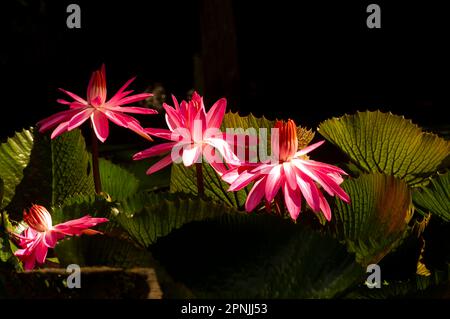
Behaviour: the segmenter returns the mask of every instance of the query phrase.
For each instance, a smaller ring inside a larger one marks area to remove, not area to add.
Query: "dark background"
[[[270,118],[293,118],[299,124],[315,127],[323,120],[358,110],[378,109],[404,115],[420,125],[438,131],[449,122],[444,112],[450,100],[446,92],[449,86],[448,64],[449,57],[447,24],[439,15],[446,12],[443,7],[431,2],[333,1],[324,2],[231,0],[159,1],[128,0],[124,1],[89,1],[9,0],[0,4],[0,92],[2,109],[0,135],[2,140],[24,127],[32,126],[39,120],[65,108],[54,101],[65,96],[56,89],[62,87],[84,97],[91,72],[105,62],[109,96],[133,75],[138,77],[131,87],[138,92],[158,83],[164,87],[168,96],[172,93],[183,99],[193,87],[205,95],[207,106],[225,95],[231,109],[246,113],[264,114]],[[381,6],[381,29],[368,29],[366,25],[366,6],[373,2]],[[68,3],[78,3],[81,8],[81,29],[68,29],[66,25]],[[117,127],[120,133],[111,133],[120,138],[124,130]]]

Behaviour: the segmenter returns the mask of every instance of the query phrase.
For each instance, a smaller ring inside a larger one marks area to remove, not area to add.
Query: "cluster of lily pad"
[[[224,97],[207,109],[201,96],[195,93],[189,101],[178,102],[173,96],[173,106],[164,105],[167,128],[144,128],[137,119],[127,114],[156,114],[155,110],[131,105],[150,96],[146,93],[134,94],[128,88],[130,80],[108,101],[104,66],[92,75],[85,99],[62,89],[73,101],[57,100],[70,108],[38,122],[39,133],[34,129],[23,131],[0,146],[0,177],[4,185],[0,245],[2,262],[16,268],[46,267],[47,248],[54,248],[59,263],[85,263],[93,246],[105,252],[106,256],[94,258],[91,264],[137,265],[149,249],[153,251],[158,240],[196,220],[209,228],[232,223],[249,234],[257,228],[256,242],[248,238],[239,244],[252,246],[250,256],[240,261],[245,267],[236,267],[231,279],[215,275],[223,270],[207,269],[201,274],[211,281],[208,287],[183,277],[193,294],[200,296],[305,297],[335,297],[361,283],[367,265],[378,262],[404,245],[405,238],[422,236],[429,216],[434,215],[445,224],[450,220],[448,158],[450,148],[448,140],[426,132],[402,117],[378,111],[369,111],[327,120],[319,125],[318,131],[327,141],[346,155],[347,161],[336,166],[311,159],[311,152],[325,142],[320,141],[310,144],[316,134],[296,125],[292,119],[275,121],[227,112]],[[131,130],[156,145],[133,155],[134,161],[164,155],[146,171],[150,179],[157,179],[159,172],[173,163],[167,184],[160,190],[141,189],[139,180],[125,169],[99,157],[97,141],[105,142],[109,134],[109,121]],[[270,129],[268,146],[271,152],[270,160],[264,160],[254,150],[260,147],[260,137],[248,133],[250,129]],[[416,265],[423,270],[418,276],[428,279],[426,288],[439,281],[429,279],[443,269],[433,269],[420,258]],[[92,128],[91,155],[86,151],[84,139],[77,127],[89,120]],[[70,239],[57,244],[65,236],[100,233],[106,235],[80,240]],[[227,133],[229,128],[241,128],[247,138]],[[125,237],[140,249],[131,249],[119,239]],[[252,287],[243,287],[246,278],[252,278]],[[13,222],[21,218],[19,212],[25,209],[23,221]],[[99,232],[88,229],[100,223]],[[43,133],[52,129],[51,140]],[[158,144],[152,138],[166,140]],[[82,243],[87,240],[92,243],[87,246]]]

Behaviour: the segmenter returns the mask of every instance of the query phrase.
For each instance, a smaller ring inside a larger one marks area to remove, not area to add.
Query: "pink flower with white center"
[[[206,112],[202,97],[195,92],[190,102],[183,101],[179,104],[175,97],[173,97],[175,108],[165,104],[163,106],[166,111],[166,121],[169,129],[162,129],[148,128],[144,130],[151,135],[171,141],[169,142],[160,144],[140,152],[133,156],[133,160],[139,160],[168,152],[171,152],[147,170],[147,174],[151,174],[167,166],[173,162],[179,162],[181,159],[185,166],[190,166],[195,163],[200,163],[203,156],[217,171],[223,171],[225,167],[223,161],[237,166],[241,162],[233,152],[229,144],[224,140],[224,135],[219,129],[224,117],[226,106],[226,99],[222,98],[215,103],[208,112]],[[218,153],[224,158],[219,158]]]
[[[36,264],[44,264],[47,254],[49,248],[54,248],[59,240],[63,239],[66,236],[78,236],[82,234],[93,235],[102,233],[89,228],[101,223],[108,222],[107,218],[93,218],[88,215],[78,219],[72,220],[53,226],[51,216],[45,207],[38,205],[33,205],[28,212],[24,211],[24,221],[30,226],[24,230],[21,235],[16,234],[12,235],[17,238],[21,249],[16,250],[15,255],[23,262],[25,270],[30,270],[34,268]]]
[[[350,199],[347,193],[339,186],[343,181],[342,175],[347,175],[343,170],[335,166],[307,159],[306,154],[322,145],[324,141],[319,142],[299,150],[298,149],[297,128],[293,120],[288,120],[287,122],[277,121],[274,128],[278,130],[278,134],[272,134],[271,142],[272,150],[277,160],[268,164],[263,163],[243,165],[230,170],[221,177],[230,184],[229,191],[237,191],[254,182],[253,186],[246,200],[245,207],[248,212],[253,211],[262,200],[266,199],[266,206],[270,204],[279,192],[283,192],[285,205],[292,219],[297,220],[301,208],[302,195],[315,213],[321,211],[327,220],[331,220],[331,209],[324,196],[318,188],[316,182],[331,196],[335,195],[349,204]]]
[[[132,90],[125,91],[135,78],[133,78],[126,82],[110,100],[106,101],[107,95],[105,68],[103,64],[101,69],[93,72],[87,90],[87,101],[75,94],[60,88],[60,90],[72,98],[70,102],[59,98],[56,102],[70,106],[69,110],[59,112],[37,123],[40,132],[44,132],[50,129],[54,129],[51,135],[52,139],[65,132],[70,131],[80,126],[90,118],[95,134],[102,143],[106,140],[109,134],[109,120],[118,125],[129,129],[133,131],[147,139],[151,139],[141,126],[138,120],[124,113],[149,114],[157,114],[156,110],[146,108],[131,106],[122,106],[132,103],[143,100],[153,95],[146,93],[131,95]]]

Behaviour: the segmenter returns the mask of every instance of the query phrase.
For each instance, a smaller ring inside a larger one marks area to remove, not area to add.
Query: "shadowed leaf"
[[[361,175],[355,179],[347,179],[341,185],[351,198],[351,205],[335,199],[335,207],[333,215],[338,238],[346,241],[350,250],[355,252],[359,262],[364,265],[379,262],[403,237],[407,229],[407,224],[411,217],[411,193],[405,182],[394,177],[378,174]]]
[[[413,197],[414,203],[422,209],[433,214],[437,215],[445,221],[447,222],[450,221],[450,172],[443,174],[439,174],[436,178],[431,179],[431,183],[426,187],[416,189],[413,193]]]

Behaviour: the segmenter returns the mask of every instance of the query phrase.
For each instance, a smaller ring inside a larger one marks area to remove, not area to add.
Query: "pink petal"
[[[36,259],[34,255],[33,255],[29,257],[24,259],[23,261],[24,267],[24,269],[28,271],[34,269],[36,261]]]
[[[46,246],[50,248],[54,248],[55,247],[58,240],[59,239],[61,239],[62,238],[58,236],[58,233],[51,230],[46,232],[43,238],[43,241]]]
[[[88,102],[93,105],[101,105],[105,103],[107,93],[106,82],[105,66],[104,63],[100,69],[93,72],[90,79],[87,90],[87,94]]]
[[[88,120],[93,111],[93,109],[92,108],[88,108],[86,109],[81,111],[71,118],[68,124],[68,130],[70,131],[78,127],[83,124],[86,120]]]
[[[156,110],[148,108],[138,107],[109,107],[108,109],[112,110],[113,111],[130,113],[139,114],[158,114],[158,112]]]
[[[284,181],[283,174],[281,169],[281,165],[275,165],[270,172],[267,177],[267,180],[265,189],[265,193],[266,201],[270,203],[275,197],[279,190],[281,186],[283,179]]]
[[[128,91],[117,93],[107,102],[106,101],[105,106],[112,106],[110,107],[118,106],[118,101],[122,99],[128,95],[134,92],[134,90],[128,90]]]
[[[164,103],[163,104],[163,108],[165,109],[166,113],[166,121],[168,126],[171,131],[175,130],[176,128],[183,127],[182,122],[179,115],[178,114],[173,108],[168,105]]]
[[[233,165],[237,165],[237,166],[241,164],[241,162],[237,156],[235,155],[230,146],[226,141],[220,138],[208,138],[203,141],[216,149],[223,157],[225,161],[229,164]]]
[[[117,125],[127,128],[140,135],[148,140],[152,141],[148,134],[142,127],[139,122],[139,121],[132,117],[123,113],[110,111],[111,110],[105,110],[104,114],[108,117],[107,118]]]
[[[101,142],[105,142],[109,134],[109,127],[108,120],[106,116],[103,112],[99,111],[96,111],[91,114],[91,119],[93,124],[93,128],[96,135]]]
[[[108,104],[113,104],[122,98],[126,95],[125,93],[131,92],[133,91],[124,92],[127,87],[134,81],[136,77],[134,77],[130,79],[114,94],[114,95],[108,102]]]
[[[334,178],[327,175],[319,171],[316,171],[316,174],[321,177],[321,181],[320,183],[329,194],[332,195],[336,194],[339,198],[348,203],[350,202],[350,199],[347,193],[336,183]]]
[[[229,191],[238,191],[242,189],[259,177],[263,175],[255,173],[251,173],[247,171],[243,171],[243,172],[239,174],[239,177],[235,179],[235,180],[230,186],[228,190]]]
[[[318,142],[314,144],[307,146],[309,147],[304,148],[299,151],[295,153],[294,157],[299,157],[308,153],[322,145],[325,141],[325,140]]]
[[[330,207],[323,194],[319,192],[320,202],[320,208],[323,213],[323,214],[327,220],[328,221],[332,220],[331,219],[331,211]]]
[[[56,102],[64,105],[70,105],[72,102],[67,101],[63,99],[57,99]]]
[[[228,167],[228,171],[223,174],[222,178],[223,180],[231,185],[242,173],[246,172],[250,172],[252,169],[261,164],[257,163],[242,163],[238,166],[234,165],[227,165]]]
[[[225,98],[222,98],[216,102],[211,108],[208,112],[206,118],[207,126],[208,128],[213,127],[219,128],[221,125],[226,109],[227,102]]]
[[[289,212],[292,219],[295,220],[297,219],[300,212],[301,206],[301,194],[299,189],[293,190],[289,187],[288,183],[284,183],[283,188],[285,203],[286,206]]]
[[[223,174],[221,178],[226,182],[226,183],[231,184],[240,176],[240,172],[239,172],[238,168],[234,168],[236,169],[232,169]]]
[[[52,228],[56,229],[60,229],[62,227],[69,227],[83,228],[87,228],[92,227],[100,223],[108,222],[108,218],[103,218],[91,217],[90,215],[86,215],[80,218],[67,221],[63,223],[57,225]]]
[[[228,170],[224,163],[219,163],[212,161],[208,161],[208,162],[218,175],[221,176]]]
[[[69,122],[67,121],[68,122],[64,122],[57,126],[54,131],[53,131],[51,135],[51,139],[53,139],[62,134],[68,131]]]
[[[203,152],[203,155],[207,162],[211,165],[218,175],[221,176],[227,172],[228,171],[227,167],[222,163],[224,162],[218,161],[216,160],[216,156],[214,155],[209,151],[205,148]]]
[[[172,131],[166,129],[152,128],[147,128],[143,129],[149,134],[157,137],[169,140],[178,141],[179,141],[181,136],[178,135],[173,133]],[[178,138],[175,137],[179,136],[178,137]]]
[[[70,109],[77,109],[84,108],[88,107],[88,106],[81,103],[75,101],[75,102],[70,103]]]
[[[294,171],[294,168],[290,165],[293,165],[289,162],[284,162],[283,165],[284,174],[289,185],[291,189],[295,190],[297,187],[297,182],[296,171]]]
[[[95,107],[98,107],[103,106],[103,102],[101,96],[98,96],[90,100],[90,104]]]
[[[226,140],[230,146],[231,150],[235,150],[235,153],[241,161],[246,161],[257,162],[257,152],[258,140],[258,136],[252,134],[236,133],[223,133],[219,131],[222,135],[222,139]],[[206,133],[209,134],[209,128]]]
[[[200,95],[199,95],[197,91],[194,91],[192,95],[192,96],[191,100],[194,101],[196,101],[200,103],[202,99]]]
[[[186,120],[185,121],[186,127],[190,129],[192,135],[195,142],[203,140],[203,135],[204,131],[208,128],[206,121],[206,113],[204,107],[203,100],[195,91],[191,100],[188,104],[187,113],[185,116]]]
[[[125,92],[124,91],[136,78],[137,77],[133,77],[131,78],[118,90],[116,94],[119,93]]]
[[[36,246],[35,250],[36,260],[39,264],[41,264],[45,263],[46,255],[47,257],[48,248],[44,243],[43,239],[40,239]],[[43,238],[43,235],[42,236]]]
[[[24,230],[24,234],[27,239],[32,239],[32,240],[36,238],[39,234],[39,232],[30,227],[28,227],[28,228]]]
[[[232,143],[230,144],[228,140],[226,140],[226,133],[220,131],[220,129],[213,127],[209,128],[207,128],[203,133],[203,139],[213,138],[217,138],[225,141],[230,145],[230,148],[232,148]],[[245,140],[243,140],[244,142],[245,145]]]
[[[132,95],[121,99],[115,104],[120,105],[124,105],[147,99],[149,97],[153,96],[153,94],[145,93],[139,93],[141,94]]]
[[[133,118],[133,117],[122,113],[110,111],[111,110],[105,110],[104,114],[108,117],[107,118],[117,125],[127,128],[129,127],[131,123],[133,123],[139,125],[139,123],[137,119]]]
[[[280,129],[278,128],[272,128],[271,131],[271,158],[273,159],[277,159],[277,161],[280,157]]]
[[[73,116],[79,112],[79,110],[66,110],[54,114],[49,117],[38,122],[37,125],[39,126],[39,130],[41,133],[60,124],[60,123],[69,121]]]
[[[39,248],[39,258],[45,260],[46,250],[38,246],[42,244],[42,239],[43,235],[38,232],[33,230],[29,227],[23,232],[24,238],[28,238],[27,242],[20,240],[20,246],[26,249],[20,249],[16,250],[14,254],[23,262],[25,270],[31,270],[35,267],[36,259],[36,253]]]
[[[173,147],[176,143],[175,142],[171,142],[169,143],[165,143],[154,146],[133,155],[133,160],[139,160],[157,155],[164,153],[172,149]]]
[[[88,215],[83,217],[65,222],[57,225],[53,227],[52,231],[65,235],[71,236],[76,235],[81,235],[85,230],[98,224],[103,223],[109,220],[105,218],[93,218]]]
[[[249,212],[253,211],[263,198],[265,191],[265,187],[266,177],[264,177],[255,182],[255,183],[253,187],[249,193],[246,200],[245,207],[246,211]]]
[[[27,256],[29,255],[29,251],[28,253],[27,249],[19,249],[15,251],[14,254],[15,256],[20,258],[21,257]]]
[[[201,142],[203,139],[203,134],[206,129],[206,120],[200,116],[195,118],[190,127],[190,130],[192,134],[192,138],[194,142]],[[203,112],[198,112],[199,115]]]
[[[180,114],[181,117],[185,119],[187,118],[189,109],[189,104],[185,101],[183,100],[180,104],[178,114]]]
[[[332,178],[335,183],[339,185],[344,181],[344,180],[340,174],[336,173],[328,173],[327,175],[331,178]]]
[[[320,169],[325,172],[334,173],[345,175],[348,175],[345,171],[340,168],[336,166],[316,161],[312,160],[307,160],[297,159],[300,161],[305,165],[309,166],[315,169]]]
[[[147,170],[146,174],[149,175],[154,173],[155,172],[160,170],[165,167],[169,165],[173,162],[171,154],[169,154],[159,161],[153,165]]]
[[[58,89],[71,97],[75,100],[82,104],[87,105],[88,105],[88,102],[77,95],[73,93],[68,91],[61,88]]]
[[[175,110],[179,111],[180,109],[179,103],[178,102],[175,96],[172,94],[172,96],[171,94],[172,98],[175,108]]]
[[[198,159],[201,154],[201,147],[198,146],[194,144],[195,145],[186,145],[183,149],[182,160],[183,158],[183,164],[187,167],[188,167],[197,162]]]
[[[317,182],[323,187],[326,192],[332,196],[338,193],[342,195],[343,190],[335,183],[333,179],[317,170],[312,169],[306,165],[304,165],[303,161],[293,159],[295,160],[290,161],[301,171],[307,175],[312,179]],[[345,192],[344,193],[346,196]]]
[[[250,170],[251,173],[268,174],[269,174],[273,167],[280,164],[258,164],[258,165]]]
[[[152,142],[153,140],[146,132],[138,122],[130,122],[132,123],[128,123],[128,128],[142,137]]]
[[[297,178],[297,184],[299,185],[301,192],[305,198],[306,201],[313,211],[318,212],[320,209],[320,199],[319,194],[320,192],[317,187],[313,180],[310,178],[305,174],[300,171],[298,171]]]

